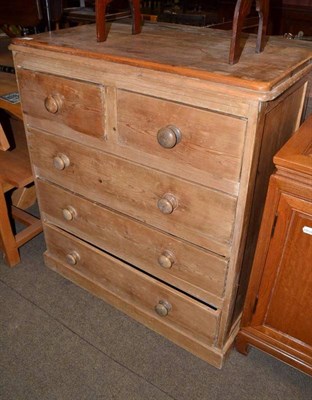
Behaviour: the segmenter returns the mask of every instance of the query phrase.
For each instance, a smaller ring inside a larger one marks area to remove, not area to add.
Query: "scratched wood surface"
[[[255,54],[256,35],[247,35],[242,38],[243,51],[239,63],[234,65],[228,65],[228,58],[230,43],[230,32],[193,27],[188,27],[171,24],[163,25],[145,24],[140,35],[131,35],[131,26],[124,24],[112,24],[107,41],[102,43],[96,43],[95,25],[84,25],[80,27],[55,31],[48,34],[41,34],[31,39],[20,38],[12,40],[14,44],[52,50],[59,52],[86,56],[90,58],[108,60],[137,66],[211,81],[239,86],[258,91],[269,91],[302,68],[307,67],[312,69],[312,43],[304,46],[296,46],[287,39],[268,37],[264,52]]]

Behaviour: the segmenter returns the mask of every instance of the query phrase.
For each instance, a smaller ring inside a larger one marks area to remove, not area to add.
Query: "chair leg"
[[[129,0],[129,2],[132,18],[132,34],[139,34],[141,31],[141,19],[140,4],[140,0]]]
[[[259,53],[263,51],[264,45],[264,36],[266,35],[267,29],[268,20],[269,8],[269,0],[256,0],[256,9],[259,15],[259,26],[258,30],[256,48],[256,52]]]
[[[231,42],[230,49],[229,63],[234,64],[237,62],[240,55],[240,39],[245,17],[249,14],[251,10],[252,0],[238,0],[236,4],[234,15],[233,24],[233,29]]]
[[[95,6],[96,16],[96,32],[97,40],[98,42],[102,42],[106,40],[106,25],[105,21],[106,7],[109,1],[105,0],[96,0]]]
[[[106,26],[106,20],[105,22],[106,14],[106,7],[113,0],[96,0],[95,6],[96,14],[96,32],[97,42],[101,42],[105,41],[107,37]],[[141,21],[140,4],[140,0],[129,0],[129,4],[132,18],[132,34],[139,34],[141,31]]]
[[[5,196],[2,190],[0,192],[0,242],[3,249],[4,254],[6,262],[11,268],[20,262],[20,258],[18,249],[14,235],[12,231],[11,223],[8,214],[8,210],[6,201]]]

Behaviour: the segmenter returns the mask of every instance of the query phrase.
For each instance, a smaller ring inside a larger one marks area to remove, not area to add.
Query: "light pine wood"
[[[30,192],[23,186],[33,182],[33,178],[29,158],[26,142],[25,133],[22,122],[22,112],[20,102],[13,104],[1,98],[0,101],[0,108],[8,113],[7,124],[4,124],[7,132],[4,131],[0,122],[0,156],[0,249],[4,256],[5,261],[11,268],[20,262],[19,247],[37,234],[42,231],[41,222],[37,219],[33,219],[27,214],[15,208],[12,209],[7,200],[9,194],[17,187],[17,191],[25,193],[23,197],[28,197],[27,203],[22,204],[17,192],[14,197],[14,203],[22,206],[30,205],[35,199],[34,193],[29,197]],[[18,91],[15,74],[0,73],[0,95],[3,95]],[[13,66],[12,54],[8,51],[9,40],[1,39],[0,44],[0,55],[1,63],[8,66]],[[16,235],[12,229],[12,219],[18,219],[27,226]],[[14,141],[9,141],[7,135],[11,137],[12,132],[14,135]]]
[[[296,367],[312,376],[312,343],[311,294],[312,288],[311,271],[312,248],[311,244],[312,232],[312,191],[311,187],[312,167],[311,156],[312,152],[311,121],[311,116],[278,153],[274,158],[277,167],[277,171],[271,178],[266,204],[244,310],[241,329],[237,339],[237,349],[246,354],[250,345],[255,346]]]
[[[53,270],[102,299],[108,302],[138,321],[144,324],[151,329],[161,334],[166,337],[170,337],[177,344],[218,368],[222,367],[225,354],[225,350],[228,350],[233,341],[224,349],[224,352],[218,349],[201,342],[178,329],[172,329],[172,326],[165,324],[159,319],[155,319],[151,320],[141,309],[125,302],[122,298],[118,297],[96,282],[80,274],[77,274],[73,268],[69,268],[66,264],[44,252],[44,257],[46,265]],[[115,263],[116,263],[116,260],[111,260]]]
[[[15,134],[14,137],[15,141],[14,148],[7,151],[0,151],[0,230],[0,247],[4,255],[5,261],[11,268],[20,262],[19,247],[24,244],[42,231],[42,225],[39,219],[31,216],[24,211],[18,208],[8,205],[5,193],[14,189],[19,188],[23,190],[25,186],[33,182],[33,177],[26,142],[25,132],[20,127],[17,121],[13,121],[12,126]],[[16,234],[14,233],[11,219],[16,219],[23,223],[26,227]]]
[[[129,28],[121,24],[114,24],[110,33],[110,40],[106,42],[104,46],[99,46],[94,39],[95,31],[95,26],[81,26],[77,29],[64,30],[62,36],[57,32],[51,32],[49,36],[43,34],[36,37],[36,41],[20,40],[13,40],[20,46],[54,50],[57,46],[57,51],[61,53],[68,52],[68,47],[72,55],[79,55],[164,72],[168,72],[184,76],[217,82],[246,88],[257,91],[269,91],[289,77],[294,65],[304,68],[311,62],[311,49],[290,46],[282,39],[270,38],[263,53],[259,55],[254,52],[256,39],[254,35],[249,36],[239,63],[233,66],[228,65],[228,57],[230,38],[230,32],[211,30],[206,28],[182,27],[178,25],[160,26],[153,24],[147,24],[140,35],[134,36],[127,34]],[[266,63],[271,67],[266,69]],[[307,69],[311,70],[311,66]]]
[[[224,291],[227,268],[226,260],[213,254],[191,245],[176,238],[153,229],[132,219],[123,216],[55,186],[38,179],[37,184],[40,195],[40,205],[42,218],[47,222],[57,226],[121,258],[126,259],[132,264],[136,265],[153,275],[215,306],[221,306]],[[162,268],[157,259],[166,251],[171,251],[174,261],[171,268]],[[76,210],[75,217],[69,221],[65,218],[63,212],[70,206]]]
[[[13,187],[23,187],[33,182],[33,177],[29,157],[26,141],[25,132],[16,128],[14,137],[15,145],[14,149],[0,152],[0,169],[1,173],[0,178],[0,182],[4,183],[5,182],[9,184]]]
[[[105,108],[103,101],[102,88],[98,85],[92,85],[72,80],[70,83],[65,79],[47,75],[43,76],[35,72],[20,70],[20,78],[19,89],[24,100],[23,105],[23,112],[31,116],[34,112],[37,117],[44,121],[47,126],[50,121],[53,121],[54,128],[61,131],[68,130],[72,132],[78,131],[90,136],[101,137],[105,135],[104,127],[105,113]]]
[[[198,341],[209,344],[213,343],[216,333],[219,311],[214,311],[210,308],[178,292],[148,276],[140,273],[134,269],[114,259],[108,255],[69,235],[49,226],[45,226],[45,233],[48,240],[48,245],[47,254],[66,263],[68,253],[75,251],[79,254],[79,261],[73,266],[67,263],[68,267],[74,269],[77,273],[98,284],[117,296],[124,302],[142,310],[152,319],[157,318],[161,318],[164,325],[173,325],[174,329],[180,330],[193,336],[194,335]],[[171,309],[165,318],[160,317],[154,310],[160,300],[165,300],[171,305]]]
[[[164,163],[172,164],[171,170],[175,169],[178,176],[185,177],[185,168],[195,170],[194,172],[201,175],[203,179],[208,175],[207,179],[216,181],[215,186],[221,180],[228,183],[230,193],[233,193],[235,185],[240,179],[242,155],[245,135],[246,121],[217,113],[209,113],[205,110],[195,109],[171,102],[126,92],[118,91],[117,96],[117,140],[119,145],[118,150],[119,154],[123,155],[123,148],[130,147],[158,158],[162,168]],[[157,134],[160,129],[173,125],[181,131],[181,141],[169,150],[164,148],[157,142]]]
[[[32,206],[36,201],[36,190],[34,184],[31,184],[31,185],[14,190],[11,196],[12,202],[13,205],[21,209],[26,209]]]
[[[94,43],[95,26],[86,26],[37,36],[28,41],[16,39],[12,47],[21,95],[28,142],[37,185],[40,208],[44,219],[48,252],[44,255],[47,265],[220,369],[239,328],[244,293],[239,290],[243,264],[250,262],[254,254],[244,248],[255,242],[258,231],[256,226],[251,229],[257,209],[260,217],[272,164],[272,156],[299,125],[305,100],[307,76],[311,69],[311,47],[293,44],[281,39],[269,38],[263,54],[254,55],[255,41],[252,35],[248,37],[240,63],[230,67],[227,61],[230,39],[229,33],[191,27],[146,25],[140,35],[132,36],[126,33],[129,27],[115,24],[105,43]],[[184,316],[176,314],[169,325],[162,322],[172,313],[166,299],[155,305],[159,314],[152,317],[146,306],[151,305],[149,296],[157,294],[160,288],[174,297],[186,299],[190,307]],[[209,316],[200,331],[196,319],[200,308]],[[142,289],[147,281],[148,290]],[[105,275],[106,266],[111,273]]]
[[[93,200],[124,213],[158,228],[222,255],[228,255],[231,243],[233,225],[236,206],[236,198],[194,184],[123,160],[67,140],[62,138],[33,131],[28,134],[28,141],[36,174],[41,177],[49,180],[60,185],[65,185],[68,189],[87,197],[91,196]],[[176,197],[178,204],[177,208],[170,214],[163,214],[156,205],[168,192]],[[69,166],[60,171],[53,167],[53,158],[60,153],[65,154],[70,160]]]

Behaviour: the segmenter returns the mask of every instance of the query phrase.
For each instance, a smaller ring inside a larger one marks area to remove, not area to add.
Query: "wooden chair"
[[[96,14],[96,31],[97,41],[101,42],[105,41],[107,37],[106,24],[106,9],[108,5],[113,0],[96,0],[95,6]],[[129,12],[117,14],[115,14],[115,19],[119,19],[131,16],[132,18],[132,34],[139,34],[141,31],[141,21],[140,4],[140,0],[129,0]]]
[[[16,120],[14,131],[14,146],[8,150],[9,142],[6,136],[4,124],[1,124],[0,135],[0,231],[0,250],[2,250],[7,264],[12,267],[20,262],[19,247],[24,244],[42,231],[42,225],[40,220],[21,209],[15,206],[9,205],[6,194],[16,188],[21,189],[34,182],[27,149],[25,133],[23,130],[21,122]],[[27,226],[16,235],[14,232],[12,220],[16,220]],[[13,125],[15,119],[11,119]]]
[[[250,13],[252,4],[254,0],[237,0],[234,14],[233,25],[233,29],[231,43],[230,47],[229,62],[230,64],[234,64],[238,62],[240,55],[241,50],[240,45],[241,34],[244,24],[245,19]],[[264,37],[266,33],[267,29],[269,8],[269,0],[256,0],[256,11],[258,12],[259,18],[258,30],[256,46],[256,52],[259,53],[263,51],[264,45]]]

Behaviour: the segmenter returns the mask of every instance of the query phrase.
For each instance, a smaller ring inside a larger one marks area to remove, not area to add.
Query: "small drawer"
[[[160,172],[78,144],[63,138],[32,131],[29,135],[28,142],[36,175],[42,177],[93,200],[120,212],[219,254],[226,256],[230,253],[237,198],[228,195]]]
[[[114,255],[189,294],[217,307],[222,305],[228,263],[226,259],[203,250],[132,219],[117,213],[54,185],[38,180],[37,185],[37,192],[40,203],[41,215],[44,221],[53,224]]]
[[[23,102],[23,110],[25,121],[28,125],[42,129],[61,135],[65,134],[79,133],[98,138],[105,138],[105,129],[104,125],[105,117],[104,89],[99,85],[92,84],[60,77],[21,69],[22,70],[18,70],[19,88]]]
[[[245,138],[246,120],[231,116],[221,114],[151,97],[119,90],[117,94],[117,137],[120,154],[127,156],[130,150],[137,150],[140,161],[150,165],[152,159],[157,161],[157,168],[182,177],[189,176],[193,181],[222,190],[232,194],[236,194],[240,178],[242,157]]]
[[[56,269],[75,282],[88,289],[95,294],[101,294],[103,298],[120,308],[132,314],[143,314],[149,325],[153,325],[153,321],[172,330],[180,332],[206,344],[212,344],[216,336],[220,311],[212,308],[187,296],[172,288],[125,264],[88,244],[64,232],[45,224],[44,228],[47,245],[47,259],[53,259],[56,263]]]

